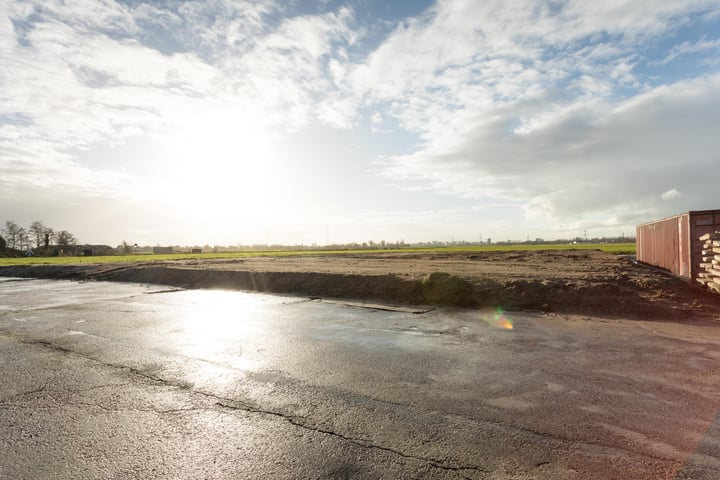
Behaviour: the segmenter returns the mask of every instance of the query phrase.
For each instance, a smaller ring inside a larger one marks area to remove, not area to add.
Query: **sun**
[[[267,216],[279,199],[278,190],[273,188],[276,176],[271,137],[261,123],[245,115],[227,111],[215,111],[188,116],[181,120],[171,143],[170,162],[166,185],[166,193],[173,204],[181,208],[189,216],[211,221],[226,219],[236,219],[245,221],[260,220]]]

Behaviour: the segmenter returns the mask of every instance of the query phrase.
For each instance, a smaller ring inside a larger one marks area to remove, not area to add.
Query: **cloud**
[[[526,223],[570,229],[586,225],[620,226],[674,209],[713,208],[709,176],[696,174],[717,168],[719,146],[713,127],[720,102],[720,77],[706,66],[719,41],[709,28],[720,14],[720,5],[703,0],[586,2],[442,0],[388,27],[361,23],[357,9],[324,5],[313,14],[293,14],[296,4],[274,1],[225,0],[170,2],[117,2],[110,0],[73,1],[4,1],[0,13],[0,190],[9,200],[45,188],[57,189],[70,197],[93,196],[100,192],[129,201],[147,197],[154,184],[127,166],[145,162],[145,172],[169,172],[174,166],[202,164],[241,176],[272,155],[263,153],[304,131],[322,131],[324,135],[347,134],[348,144],[377,142],[376,156],[364,155],[365,166],[345,165],[345,172],[369,171],[369,178],[397,190],[455,199],[455,205],[511,204]],[[119,153],[129,146],[172,145],[123,161]],[[218,203],[231,203],[229,176],[207,197]],[[306,145],[307,152],[285,155],[286,166],[321,150]],[[681,58],[695,68],[676,68]],[[342,154],[332,162],[350,162]],[[189,145],[184,154],[176,145]]]
[[[115,176],[113,169],[100,172],[79,165],[68,151],[92,149],[99,145],[119,145],[136,136],[170,136],[185,129],[188,118],[197,117],[219,122],[226,120],[229,112],[239,112],[240,126],[250,117],[255,124],[282,131],[299,129],[313,120],[344,128],[352,124],[358,100],[342,94],[336,84],[343,79],[329,74],[331,60],[337,73],[343,68],[333,56],[356,39],[349,25],[353,14],[348,8],[318,16],[285,19],[271,29],[267,16],[281,8],[274,2],[183,2],[175,5],[134,3],[130,6],[108,0],[81,2],[11,2],[0,19],[5,27],[0,38],[0,118],[24,119],[0,126],[0,140],[21,152],[37,152],[31,163],[40,163],[45,168],[31,168],[23,155],[4,156],[2,164],[23,177],[26,184],[46,185],[54,177],[59,182],[76,182],[83,189],[92,176]],[[85,174],[48,176],[41,171],[81,172]],[[6,175],[0,182],[7,185],[12,180]]]
[[[720,39],[709,40],[704,38],[693,43],[686,41],[674,46],[663,60],[661,63],[668,63],[680,57],[691,54],[716,50],[720,50]]]
[[[459,92],[455,88],[471,83],[489,86],[495,98],[510,98],[522,93],[536,83],[546,86],[581,73],[617,79],[627,74],[629,62],[627,57],[634,55],[633,47],[653,36],[663,33],[694,13],[720,9],[703,1],[665,2],[661,0],[639,3],[630,1],[596,2],[573,1],[556,4],[527,1],[512,2],[459,0],[440,2],[422,16],[403,22],[381,46],[355,72],[358,88],[365,87],[372,97],[382,100],[422,93],[427,94],[440,87],[447,101],[455,99]]]
[[[704,2],[654,3],[652,7],[631,2],[596,3],[568,2],[550,8],[534,2],[517,2],[506,8],[506,2],[441,2],[423,16],[400,25],[387,41],[353,72],[375,105],[388,105],[383,115],[394,115],[403,127],[417,133],[423,142],[414,152],[390,157],[383,162],[382,174],[415,190],[419,189],[484,201],[489,198],[523,201],[527,220],[563,225],[590,223],[599,225],[664,213],[654,200],[678,179],[678,190],[699,192],[682,198],[682,206],[695,205],[709,207],[712,188],[699,189],[696,173],[717,165],[720,143],[713,132],[713,114],[720,105],[720,76],[708,74],[697,78],[654,86],[640,68],[649,62],[641,53],[655,39],[688,22],[691,16],[718,9]]]
[[[346,47],[352,45],[356,40],[357,35],[349,24],[352,19],[352,11],[342,7],[339,11],[316,16],[303,16],[285,20],[271,33],[258,40],[255,48],[237,61],[228,61],[229,71],[252,81],[252,95],[256,95],[264,100],[263,112],[278,112],[286,126],[295,129],[317,120],[334,127],[348,128],[352,125],[360,98],[349,94],[342,58]]]
[[[661,199],[664,200],[674,200],[680,198],[682,195],[680,191],[674,188],[669,190],[662,193],[661,195]]]
[[[705,208],[713,199],[711,182],[697,173],[712,169],[720,160],[720,142],[714,134],[713,112],[720,107],[720,75],[658,88],[624,101],[594,101],[574,104],[532,117],[510,132],[507,128],[516,111],[523,108],[520,101],[514,109],[497,108],[489,122],[485,114],[467,115],[461,133],[439,146],[436,141],[429,142],[424,150],[391,159],[385,173],[390,176],[403,175],[439,192],[479,199],[490,197],[527,199],[531,216],[551,220],[603,213],[609,218],[631,208],[646,211],[659,193],[657,187],[675,181],[680,191],[698,192],[688,197]]]

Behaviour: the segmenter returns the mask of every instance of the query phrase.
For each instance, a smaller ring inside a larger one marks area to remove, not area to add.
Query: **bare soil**
[[[507,310],[540,311],[644,319],[667,319],[720,318],[720,295],[708,292],[696,285],[655,268],[636,264],[629,258],[596,251],[568,250],[564,251],[500,252],[436,254],[401,253],[276,256],[230,259],[184,260],[164,262],[32,266],[0,268],[0,276],[113,281],[159,284],[183,288],[215,288],[249,290],[317,297],[416,305],[437,305],[461,307],[501,307]]]

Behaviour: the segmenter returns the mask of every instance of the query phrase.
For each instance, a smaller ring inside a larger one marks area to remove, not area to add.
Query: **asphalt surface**
[[[720,479],[720,322],[650,322],[452,309],[390,311],[304,298],[206,290],[170,291],[141,285],[0,279],[0,479],[253,479],[257,478],[512,479]]]

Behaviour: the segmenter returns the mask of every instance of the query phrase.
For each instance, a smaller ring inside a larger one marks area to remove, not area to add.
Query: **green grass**
[[[157,262],[171,260],[210,259],[237,259],[262,256],[272,257],[285,256],[318,255],[392,253],[438,253],[512,251],[570,250],[600,250],[614,254],[635,254],[635,243],[623,243],[621,244],[579,244],[575,245],[563,244],[533,245],[503,245],[440,247],[428,247],[376,250],[316,250],[294,251],[257,251],[228,253],[174,254],[149,254],[81,257],[41,257],[19,258],[0,258],[0,266],[31,265],[39,265],[43,264],[58,265],[98,263],[139,262]]]

